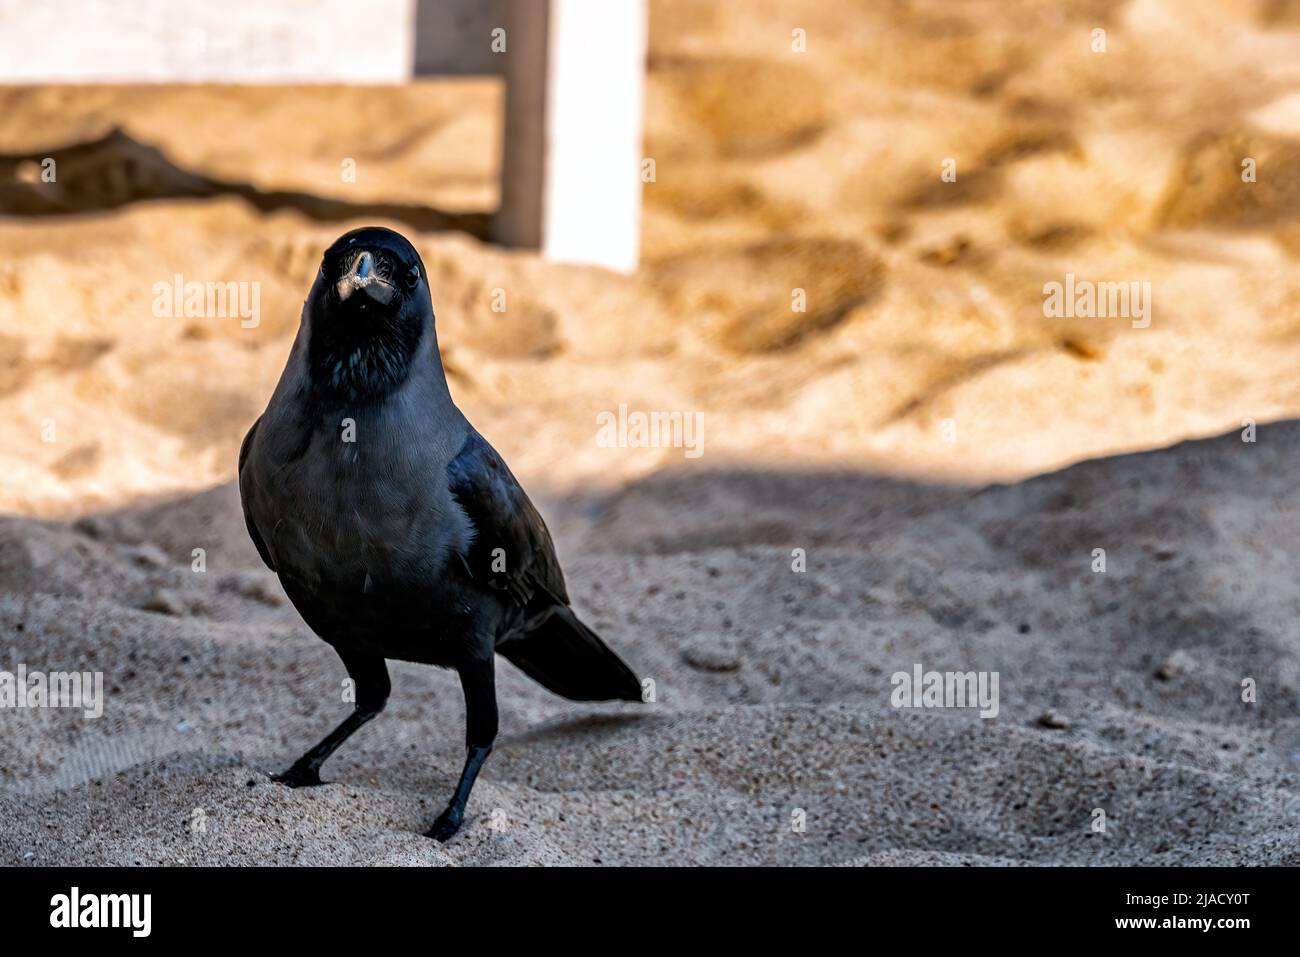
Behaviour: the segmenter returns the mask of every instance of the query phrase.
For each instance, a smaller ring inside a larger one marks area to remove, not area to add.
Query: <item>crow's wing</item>
[[[465,444],[448,468],[449,489],[472,522],[476,536],[460,557],[472,579],[486,583],[519,605],[548,606],[550,613],[538,619],[529,631],[511,637],[496,647],[498,652],[543,686],[573,700],[642,700],[640,680],[615,652],[572,612],[551,538],[542,519],[497,452],[471,428]]]
[[[473,527],[474,536],[468,547],[457,555],[472,578],[504,593],[519,606],[527,606],[539,591],[556,603],[567,605],[569,601],[562,573],[549,532],[535,507],[497,452],[471,427],[462,449],[446,468],[450,492],[466,513]]]
[[[247,530],[260,556],[264,562],[272,571],[277,571],[267,548],[250,515],[247,504],[247,497],[244,493],[245,483],[244,468],[254,436],[260,422],[260,417],[254,423],[241,443],[238,464],[238,472],[243,510]]]

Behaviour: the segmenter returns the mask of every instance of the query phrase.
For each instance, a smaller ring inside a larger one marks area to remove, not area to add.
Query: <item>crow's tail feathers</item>
[[[504,642],[496,650],[532,678],[556,694],[575,701],[622,700],[642,702],[640,681],[627,665],[593,631],[580,621],[568,606],[558,605],[544,623],[526,635]]]

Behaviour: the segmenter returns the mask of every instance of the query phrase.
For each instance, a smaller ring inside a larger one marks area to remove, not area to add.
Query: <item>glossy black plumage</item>
[[[541,517],[498,453],[471,427],[463,447],[447,468],[448,486],[454,498],[470,519],[476,534],[462,558],[471,574],[510,596],[517,604],[526,605],[540,589],[555,602],[567,604],[569,600],[564,580],[549,533]],[[513,561],[493,562],[499,556],[514,557]]]
[[[445,840],[458,829],[471,788],[498,732],[493,653],[499,652],[549,689],[578,700],[641,699],[637,676],[573,613],[555,550],[543,520],[498,453],[465,419],[450,397],[440,359],[427,276],[416,250],[390,229],[370,228],[345,234],[328,250],[303,310],[302,323],[283,375],[266,409],[240,446],[239,475],[245,518],[253,543],[309,626],[338,652],[357,689],[355,710],[342,724],[277,779],[294,786],[320,783],[319,767],[344,740],[382,710],[389,693],[387,658],[454,667],[461,677],[467,705],[467,760],[454,796],[429,835]]]

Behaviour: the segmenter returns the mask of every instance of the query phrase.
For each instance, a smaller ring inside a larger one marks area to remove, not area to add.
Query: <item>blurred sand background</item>
[[[1300,860],[1300,559],[1300,497],[1291,478],[1300,427],[1276,423],[1300,409],[1300,4],[1271,0],[760,2],[730,5],[654,0],[648,75],[643,269],[633,277],[556,264],[419,224],[495,208],[501,88],[488,78],[378,88],[0,88],[0,561],[0,668],[103,669],[110,697],[98,722],[65,712],[0,712],[0,860],[9,863],[1295,863]],[[501,664],[502,734],[457,840],[443,848],[421,837],[459,771],[463,711],[454,675],[397,665],[390,708],[325,766],[326,788],[291,792],[265,780],[342,717],[341,665],[298,619],[246,539],[233,482],[238,445],[277,379],[322,251],[342,230],[378,220],[414,239],[430,270],[441,343],[458,403],[511,464],[549,520],[579,609],[659,690],[650,709],[566,704]],[[890,709],[890,673],[924,667],[1001,672],[1001,715]],[[1044,318],[1042,285],[1065,277],[1152,282],[1153,321]],[[597,446],[596,415],[619,407],[705,412],[704,454]],[[153,316],[153,283],[186,279],[260,282],[262,323]],[[33,183],[33,158],[117,131],[122,133],[60,162],[58,184]],[[1258,703],[1240,701],[1242,678],[1259,682]],[[1107,574],[1091,572],[1092,549],[1108,550]],[[807,30],[807,53],[790,51],[792,28]],[[207,550],[207,573],[190,572],[193,548]],[[1257,183],[1241,182],[1242,158],[1257,160]],[[807,549],[808,572],[791,572],[793,548]],[[1239,441],[1245,419],[1261,424],[1255,444]],[[790,311],[793,288],[807,290],[807,313]],[[1107,811],[1107,834],[1091,832],[1093,808]],[[1107,30],[1107,52],[1089,49],[1093,29]],[[357,182],[341,182],[343,159],[356,159]],[[508,311],[492,311],[492,289],[506,289]]]

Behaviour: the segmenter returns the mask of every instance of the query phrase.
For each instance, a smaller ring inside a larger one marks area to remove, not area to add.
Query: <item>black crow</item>
[[[466,419],[451,399],[439,353],[427,273],[418,252],[401,234],[371,226],[345,233],[327,250],[302,312],[301,324],[283,373],[267,407],[241,444],[238,482],[248,531],[258,551],[312,631],[336,649],[355,685],[355,709],[340,725],[274,780],[296,787],[320,784],[319,768],[343,741],[382,710],[390,691],[386,658],[453,667],[460,676],[467,710],[467,759],[454,795],[427,835],[444,841],[459,829],[470,790],[498,732],[493,653],[498,652],[548,689],[571,700],[643,700],[635,673],[571,610],[563,576],[545,523],[500,456]]]

